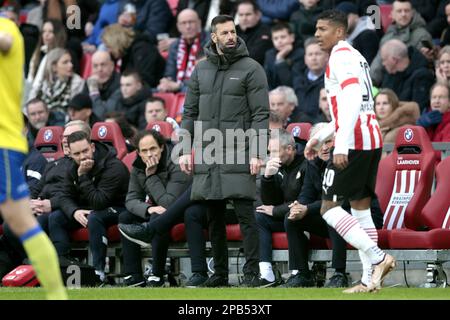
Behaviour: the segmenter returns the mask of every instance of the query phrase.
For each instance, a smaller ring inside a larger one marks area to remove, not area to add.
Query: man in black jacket
[[[66,175],[60,199],[60,205],[61,211],[55,211],[50,214],[49,221],[49,227],[50,237],[55,246],[59,256],[67,256],[71,250],[69,232],[83,227],[88,228],[90,248],[92,252],[94,268],[101,281],[105,281],[105,275],[104,271],[107,245],[106,230],[109,226],[117,224],[119,212],[123,210],[128,186],[129,172],[123,163],[117,159],[115,151],[111,148],[101,143],[91,143],[90,138],[85,132],[80,131],[72,133],[67,140],[73,162]]]
[[[272,232],[284,232],[284,216],[289,213],[289,205],[296,200],[303,184],[305,165],[303,154],[298,154],[296,148],[296,144],[292,135],[283,129],[273,131],[268,148],[270,155],[269,161],[267,162],[264,174],[261,178],[261,198],[263,205],[256,207],[256,218],[258,226],[260,243],[260,260],[259,264],[260,270],[260,286],[263,287],[275,286],[279,284],[281,279],[276,279],[272,267]]]

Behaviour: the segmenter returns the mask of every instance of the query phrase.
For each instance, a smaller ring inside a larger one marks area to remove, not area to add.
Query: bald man
[[[171,92],[186,91],[185,82],[190,79],[190,76],[197,62],[203,55],[203,46],[206,44],[207,38],[201,27],[201,21],[196,11],[189,9],[185,9],[180,12],[177,18],[177,28],[180,33],[180,37],[175,42],[171,44],[165,70],[164,76],[160,81],[158,87],[158,91],[163,92]]]
[[[380,50],[380,56],[383,67],[383,73],[381,85],[382,88],[389,88],[393,90],[401,101],[414,101],[419,104],[421,111],[428,107],[429,91],[435,80],[432,72],[428,67],[428,60],[423,56],[419,50],[412,46],[408,47],[401,40],[393,39],[384,43]]]
[[[92,57],[92,74],[87,81],[83,93],[89,95],[92,101],[94,114],[101,120],[104,120],[104,116],[108,106],[115,106],[120,97],[120,75],[115,70],[115,63],[108,51],[96,51]]]

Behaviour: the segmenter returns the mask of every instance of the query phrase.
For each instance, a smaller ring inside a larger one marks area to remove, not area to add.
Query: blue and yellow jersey
[[[28,150],[26,138],[23,132],[24,123],[21,108],[23,85],[24,49],[24,45],[22,36],[18,28],[15,23],[8,19],[0,17],[0,33],[9,33],[13,38],[13,42],[9,51],[5,53],[0,51],[0,149],[8,149],[26,153]]]

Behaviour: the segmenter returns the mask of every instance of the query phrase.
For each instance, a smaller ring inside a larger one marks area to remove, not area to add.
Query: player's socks
[[[272,264],[269,262],[259,262],[259,266],[261,277],[262,278],[266,279],[266,280],[271,282],[275,281],[275,276],[272,268]]]
[[[361,226],[366,232],[373,241],[377,244],[378,242],[378,235],[372,218],[370,209],[362,210],[357,210],[352,208],[351,211],[353,216],[356,217]],[[367,285],[371,283],[372,264],[370,259],[364,251],[358,250],[359,255],[363,266],[363,272],[361,281]]]
[[[337,206],[327,211],[323,216],[324,220],[332,227],[351,245],[359,250],[361,250],[370,257],[371,264],[377,264],[384,259],[384,252],[378,248],[376,244],[361,227],[357,219],[348,213],[339,206]]]
[[[36,273],[38,279],[40,283],[46,291],[46,297],[50,300],[64,300],[68,298],[66,290],[63,283],[57,257],[56,251],[48,237],[39,225],[21,235],[20,239]]]

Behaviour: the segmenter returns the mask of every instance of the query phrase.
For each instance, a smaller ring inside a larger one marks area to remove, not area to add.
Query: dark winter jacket
[[[273,205],[273,217],[276,219],[282,220],[289,211],[289,205],[297,199],[302,187],[304,179],[306,167],[306,162],[303,155],[296,154],[295,158],[291,164],[287,166],[283,165],[278,172],[278,173],[267,178],[263,175],[261,178],[261,199],[264,205]]]
[[[102,5],[97,19],[94,26],[93,30],[90,36],[86,40],[87,43],[94,45],[98,47],[102,42],[101,37],[103,30],[108,25],[116,23],[118,21],[119,5],[119,0],[106,0]]]
[[[128,122],[134,126],[140,129],[144,129],[146,125],[145,114],[144,115],[146,101],[151,95],[151,91],[149,87],[145,86],[134,95],[128,98],[124,98],[120,94],[120,98],[114,108],[109,109],[106,111],[115,111],[124,113]]]
[[[195,156],[194,177],[191,197],[195,200],[215,200],[231,198],[242,198],[255,200],[255,177],[250,175],[249,165],[250,151],[252,157],[256,157],[255,148],[259,135],[267,134],[262,129],[268,130],[269,103],[266,77],[263,68],[255,61],[249,57],[244,41],[238,37],[236,48],[226,50],[224,55],[219,55],[214,45],[210,42],[205,47],[206,60],[200,61],[197,65],[188,84],[188,89],[184,106],[182,128],[187,129],[194,141]],[[215,141],[214,146],[221,146],[216,152],[216,156],[223,157],[233,154],[243,159],[243,163],[223,164],[206,164],[202,156],[211,155],[211,150],[203,152],[208,145],[210,150],[213,146],[209,141],[202,142],[202,137],[205,131],[212,128],[218,129],[224,138],[221,142]],[[254,129],[257,135],[242,143],[225,143],[226,129],[233,131]],[[266,150],[267,145],[261,145],[259,150]],[[196,122],[196,134],[194,137],[194,122]]]
[[[83,91],[84,94],[90,95],[91,101],[92,101],[93,111],[99,119],[104,120],[104,116],[107,110],[113,108],[117,103],[120,98],[120,73],[114,72],[109,80],[99,87],[99,93],[94,95],[90,94],[88,88],[86,81]]]
[[[299,6],[299,0],[257,0],[257,2],[263,15],[262,22],[267,24],[271,24],[275,21],[272,20],[278,20],[287,21],[291,15],[294,11],[298,10]]]
[[[320,114],[319,101],[320,91],[324,86],[324,76],[323,74],[318,78],[316,80],[312,81],[308,79],[308,74],[309,68],[300,73],[295,74],[294,81],[294,90],[297,96],[298,100],[298,112],[301,114],[306,114],[309,118],[313,119]]]
[[[102,143],[96,142],[94,156],[94,166],[88,173],[78,177],[78,166],[73,160],[65,178],[64,185],[60,199],[60,207],[67,217],[72,218],[75,211],[79,209],[103,210],[109,207],[124,207],[129,179],[129,172],[125,165],[116,157],[116,153],[114,149]]]
[[[278,52],[274,47],[266,52],[265,58],[264,67],[266,73],[269,86],[269,89],[274,89],[279,86],[286,86],[293,87],[293,80],[297,73],[301,73],[305,69],[304,56],[304,48],[295,48],[284,60],[277,63],[276,60],[276,56]]]
[[[290,18],[290,23],[295,34],[296,41],[299,45],[303,46],[305,40],[310,37],[314,36],[316,25],[317,16],[323,11],[322,6],[316,6],[310,10],[306,10],[302,3],[297,11],[293,12]]]
[[[54,161],[48,163],[42,176],[39,182],[36,186],[36,188],[30,189],[32,199],[42,198],[42,200],[46,199],[50,200],[52,210],[60,209],[60,203],[59,199],[63,188],[65,179],[69,170],[72,166],[73,162],[71,158],[65,155],[64,157]]]
[[[398,72],[394,74],[390,74],[384,71],[381,87],[385,88],[389,88],[393,90],[401,101],[414,101],[418,103],[422,112],[429,104],[429,95],[430,89],[434,82],[434,76],[431,70],[428,69],[428,62],[424,56],[415,47],[408,47],[408,54],[410,61],[409,66],[402,72]]]
[[[250,57],[257,61],[263,66],[266,52],[274,46],[271,39],[271,32],[270,27],[260,22],[256,26],[249,28],[244,31],[238,26],[236,28],[238,36],[242,38],[245,43]]]
[[[152,205],[167,208],[185,191],[192,181],[191,177],[182,172],[178,164],[172,162],[170,156],[171,150],[170,145],[166,144],[155,174],[147,177],[145,173],[146,166],[139,156],[135,160],[132,168],[126,201],[126,207],[128,211],[142,218],[146,217],[148,208]],[[146,201],[148,195],[152,204]]]
[[[375,30],[375,26],[372,22],[370,17],[366,16],[362,16],[359,20],[352,33],[348,36],[347,41],[357,50],[361,53],[368,63],[370,65],[373,60],[377,54],[379,47],[379,38],[377,33]]]
[[[302,189],[298,198],[298,202],[307,206],[307,214],[311,214],[320,215],[320,211],[322,200],[322,177],[328,164],[318,157],[311,161],[306,161],[306,171]],[[377,229],[381,229],[383,225],[383,215],[380,208],[379,203],[377,198],[373,198],[371,202],[371,208],[372,218]],[[350,206],[348,201],[344,201],[342,206],[346,211],[350,212]]]
[[[165,66],[165,60],[160,54],[156,46],[155,45],[146,34],[138,33],[131,45],[126,51],[122,58],[121,73],[128,69],[132,69],[138,72],[144,82],[146,82],[151,87],[156,87],[163,75]]]

